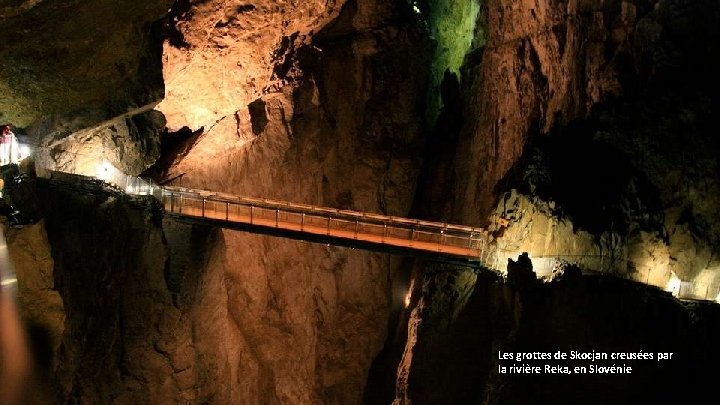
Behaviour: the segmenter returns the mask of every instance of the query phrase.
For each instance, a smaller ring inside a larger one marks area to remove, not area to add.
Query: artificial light
[[[96,172],[96,177],[101,180],[103,181],[107,181],[110,179],[112,172],[113,167],[112,166],[109,162],[105,161],[104,161],[97,167]]]
[[[667,284],[665,290],[672,293],[673,296],[678,296],[680,291],[680,288],[682,284],[682,282],[672,270],[670,279]]]
[[[20,144],[19,147],[19,156],[20,154],[19,160],[22,160],[31,155],[32,152],[30,147],[29,146],[24,144]]]

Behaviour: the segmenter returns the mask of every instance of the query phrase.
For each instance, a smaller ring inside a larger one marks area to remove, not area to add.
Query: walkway
[[[388,252],[430,258],[434,260],[499,270],[503,267],[506,257],[516,257],[520,252],[504,255],[500,247],[491,245],[488,231],[480,228],[411,219],[264,199],[241,197],[220,193],[176,187],[156,185],[149,180],[128,176],[108,164],[98,166],[96,178],[124,189],[127,194],[138,195],[152,195],[160,201],[167,216],[186,222],[227,228],[361,249]],[[556,262],[580,263],[579,258],[596,258],[600,264],[591,267],[603,270],[603,263],[610,266],[608,271],[616,270],[618,260],[625,262],[629,259],[603,255],[569,255],[558,252],[554,254],[532,255],[537,275],[549,275]],[[696,299],[720,302],[720,285],[707,283],[685,282],[678,279],[669,281],[665,289],[681,299]],[[638,280],[631,274],[626,274],[621,277],[637,282],[649,284],[650,280]]]
[[[486,248],[487,234],[484,229],[345,210],[341,210],[287,202],[243,197],[177,187],[158,186],[140,178],[128,178],[126,190],[129,194],[153,195],[160,200],[167,214],[180,219],[187,219],[221,226],[248,225],[254,228],[263,228],[270,233],[293,233],[297,238],[314,241],[323,240],[345,242],[340,244],[365,248],[369,245],[384,251],[389,247],[431,256],[454,258],[478,262],[489,255]]]

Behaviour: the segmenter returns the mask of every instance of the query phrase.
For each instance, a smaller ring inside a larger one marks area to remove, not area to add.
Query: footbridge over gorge
[[[125,192],[132,195],[153,195],[160,201],[167,216],[188,223],[214,226],[353,248],[401,254],[473,266],[486,266],[491,256],[487,232],[480,228],[403,218],[378,214],[336,209],[274,200],[244,197],[209,191],[157,185],[150,181],[135,177],[127,177],[125,181]]]
[[[336,209],[267,199],[243,197],[218,192],[159,185],[147,179],[127,175],[104,160],[98,167],[94,177],[83,176],[76,173],[54,172],[60,174],[73,175],[102,181],[122,189],[129,195],[152,195],[159,200],[167,216],[185,222],[226,228],[360,249],[394,253],[478,267],[486,267],[493,255],[490,248],[488,232],[480,228],[353,211]],[[0,163],[4,169],[16,165],[25,157],[30,156],[29,152],[23,155],[0,153],[4,157]]]
[[[477,269],[484,268],[501,272],[506,259],[521,254],[498,246],[488,231],[480,228],[338,209],[259,198],[244,197],[218,192],[160,185],[146,179],[126,175],[108,164],[102,163],[93,177],[61,172],[49,172],[49,177],[75,176],[91,181],[109,184],[132,196],[151,196],[158,199],[167,216],[181,222],[197,225],[218,227],[345,247],[398,254],[465,266]],[[619,268],[627,258],[602,255],[573,255],[556,253],[551,255],[532,255],[545,270],[554,268],[553,261],[559,263],[590,263],[596,271],[587,271],[589,275],[606,275],[618,277],[616,273],[607,274],[602,270]],[[679,298],[720,302],[720,285],[679,280],[673,273],[664,289]],[[646,279],[638,279],[631,274],[622,277],[632,281],[664,288],[650,281],[649,272]],[[5,171],[11,165],[0,167]]]

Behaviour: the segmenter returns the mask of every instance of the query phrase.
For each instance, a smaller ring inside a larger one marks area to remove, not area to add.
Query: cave
[[[134,1],[0,0],[0,226],[0,404],[482,404],[486,405],[700,403],[713,401],[720,354],[720,147],[715,120],[720,111],[720,80],[711,61],[720,43],[720,3],[713,0],[334,0],[330,1],[160,0]]]

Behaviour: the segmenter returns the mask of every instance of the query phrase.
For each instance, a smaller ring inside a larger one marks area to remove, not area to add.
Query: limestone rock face
[[[617,58],[627,58],[618,78],[623,90],[622,96],[599,103],[587,117],[557,127],[530,147],[504,180],[505,187],[516,188],[527,197],[526,204],[509,195],[499,203],[495,219],[503,216],[511,222],[502,239],[510,255],[525,251],[541,256],[574,255],[598,271],[615,271],[638,280],[664,287],[673,274],[683,281],[695,283],[693,296],[713,299],[720,290],[720,275],[717,270],[720,258],[718,216],[720,185],[718,151],[714,118],[719,82],[714,71],[703,66],[706,53],[714,47],[720,35],[716,21],[705,16],[718,16],[720,9],[715,2],[661,2],[650,8],[637,3],[637,21],[631,40],[634,51],[630,54],[618,53]],[[629,6],[624,4],[619,10],[626,12]]]
[[[66,314],[62,299],[55,285],[54,273],[54,263],[47,234],[43,222],[20,228],[8,228],[6,235],[8,247],[17,277],[21,281],[18,286],[19,309],[24,320],[33,327],[38,328],[49,335],[49,352],[55,354],[58,350],[63,337]],[[55,364],[57,359],[52,357],[40,360]]]
[[[0,1],[0,22],[3,28],[0,33],[0,122],[25,128],[39,139],[49,137],[61,138],[71,133],[158,102],[163,96],[160,38],[160,25],[152,25],[156,21],[162,19],[173,2],[169,0],[137,1],[97,1],[92,3],[61,0],[35,0],[31,1]]]
[[[550,283],[537,282],[519,289],[501,281],[493,274],[482,272],[476,278],[463,269],[446,269],[440,273],[429,273],[421,280],[423,295],[413,309],[408,326],[410,336],[406,353],[400,364],[395,404],[477,403],[496,404],[563,403],[611,403],[630,404],[646,401],[698,401],[713,390],[712,371],[720,353],[712,342],[720,332],[714,324],[720,314],[716,304],[681,303],[660,290],[614,278],[600,277],[574,277]],[[653,352],[652,361],[530,361],[500,360],[499,353],[554,353],[560,350],[569,354],[574,350],[580,352],[628,353]],[[593,374],[567,375],[546,373],[544,366],[589,366],[626,365],[632,367],[632,374]],[[543,368],[542,374],[502,374],[500,366],[510,367],[518,363]],[[673,362],[657,362],[657,352],[674,352]],[[669,390],[656,388],[678,384],[693,385],[694,390]]]
[[[529,197],[514,191],[505,195],[491,217],[492,223],[488,229],[498,236],[496,240],[498,252],[494,266],[499,269],[507,260],[525,252],[529,253],[535,265],[535,271],[539,276],[550,277],[555,268],[562,264],[569,263],[591,272],[601,272],[667,289],[669,280],[675,277],[692,284],[684,294],[688,297],[713,300],[720,292],[720,274],[716,271],[714,247],[707,241],[709,234],[692,233],[685,227],[674,229],[635,228],[629,231],[616,228],[594,233],[580,227],[570,218],[556,210],[556,203],[549,204],[536,197]]]
[[[662,286],[672,272],[684,279],[717,281],[720,211],[715,112],[720,92],[714,66],[703,62],[720,41],[716,0],[518,1],[507,0],[398,1],[209,1],[89,2],[58,0],[0,1],[0,123],[11,122],[44,148],[35,157],[39,166],[92,175],[103,159],[130,175],[145,172],[173,185],[393,215],[414,215],[471,225],[489,224],[500,252],[495,268],[527,251],[536,273],[544,267],[543,257],[572,257],[574,265]],[[387,325],[400,311],[402,297],[393,295],[400,258],[185,224],[164,218],[151,200],[135,200],[95,183],[58,175],[51,181],[40,179],[18,189],[16,198],[34,224],[8,232],[27,318],[50,329],[60,403],[351,404],[382,397],[384,403],[531,403],[535,394],[542,400],[579,403],[589,391],[606,403],[664,398],[652,385],[688,384],[697,370],[717,364],[717,311],[704,305],[683,305],[663,292],[611,278],[561,277],[554,283],[538,283],[524,258],[509,285],[496,275],[437,263],[416,272],[397,334],[387,341],[399,352],[386,362],[394,392],[373,395],[368,373],[386,341]],[[687,349],[679,362],[660,369],[643,369],[622,384],[632,386],[626,398],[618,398],[618,380],[602,379],[598,387],[581,380],[575,385],[497,375],[496,350],[592,348],[591,342],[609,350],[672,350],[677,343]],[[429,29],[413,6],[442,20]]]
[[[554,125],[561,125],[586,116],[593,106],[611,97],[624,95],[621,81],[626,58],[633,53],[634,34],[642,16],[647,13],[651,2],[635,1],[596,2],[572,0],[562,2],[491,0],[486,3],[484,20],[487,45],[482,51],[482,64],[467,65],[467,105],[465,115],[472,118],[465,121],[461,134],[456,175],[454,220],[482,224],[495,201],[493,189],[522,155],[527,141],[541,134],[547,134]]]
[[[286,76],[294,69],[291,57],[294,48],[311,43],[311,36],[338,15],[345,0],[292,2],[266,0],[253,2],[212,0],[200,2],[184,1],[178,2],[171,13],[173,34],[164,46],[163,65],[167,94],[159,108],[168,118],[168,128],[174,132],[186,125],[194,130],[203,127],[209,128],[221,119],[232,118],[238,110],[269,91],[276,91],[293,80]]]
[[[435,183],[442,184],[419,203],[437,202],[448,209],[435,215],[461,223],[488,224],[500,253],[492,266],[500,270],[506,261],[528,251],[536,272],[548,267],[547,259],[562,258],[587,270],[604,272],[664,288],[673,275],[694,285],[691,296],[713,300],[720,290],[717,243],[718,145],[716,137],[717,75],[703,60],[717,49],[720,9],[715,1],[522,2],[499,0],[485,2],[479,24],[487,35],[487,46],[467,55],[457,100],[464,105],[460,114],[440,113],[439,129],[456,129],[457,141],[452,169],[436,163]],[[663,328],[663,317],[653,317],[659,311],[673,316],[670,327],[681,341],[687,330],[704,334],[708,329],[693,330],[687,323],[697,315],[650,288],[636,294],[656,296],[633,304],[623,301],[639,287],[618,279],[536,287],[520,294],[490,278],[479,277],[468,302],[442,308],[450,298],[467,293],[467,283],[434,288],[449,276],[431,265],[425,276],[416,275],[416,288],[407,326],[408,341],[397,371],[396,403],[471,403],[634,402],[646,392],[633,390],[650,382],[634,379],[626,399],[600,398],[580,382],[554,388],[558,396],[549,393],[553,384],[542,379],[497,377],[489,358],[505,343],[528,338],[516,347],[531,348],[558,345],[586,334],[589,343],[628,335],[642,344],[665,346],[670,342],[631,327],[637,322],[652,329]],[[436,322],[435,304],[449,318],[468,310],[467,324]],[[693,371],[701,379],[712,366],[705,362]],[[662,369],[664,382],[686,377],[673,375],[674,370]],[[596,298],[607,304],[610,312],[590,308]],[[466,339],[471,342],[451,360],[453,348]],[[685,356],[700,361],[704,356],[690,347]],[[463,119],[460,130],[447,118]],[[459,367],[443,374],[443,363]],[[599,321],[618,326],[617,330],[607,329]],[[471,395],[464,387],[483,387]],[[451,192],[438,178],[452,183]],[[450,393],[441,399],[433,396],[439,392]],[[633,310],[614,318],[627,307]],[[471,304],[488,299],[481,307]],[[578,331],[564,328],[571,323]]]
[[[561,216],[553,209],[554,205],[538,199],[532,199],[515,191],[504,195],[497,209],[491,217],[492,223],[488,229],[497,235],[496,241],[498,253],[494,267],[502,269],[504,263],[524,252],[528,253],[533,260],[535,273],[542,276],[549,276],[556,264],[566,262],[575,264],[586,270],[609,273],[664,287],[672,271],[677,272],[685,267],[679,266],[670,266],[669,250],[662,238],[650,231],[639,231],[630,237],[617,231],[608,230],[598,236],[586,230],[578,229],[570,219]]]
[[[191,7],[177,25],[189,45],[184,48],[166,47],[168,98],[158,107],[168,118],[169,128],[203,129],[190,151],[159,171],[179,185],[238,194],[391,214],[405,214],[410,207],[420,163],[423,110],[416,100],[423,99],[427,72],[424,38],[420,27],[399,6],[376,2],[349,2],[332,25],[319,29],[340,4],[328,3],[314,10],[326,10],[307,21],[296,18],[314,7],[312,2],[300,5],[255,3],[255,8],[238,9],[215,2]],[[215,366],[207,370],[219,380],[232,376],[226,385],[204,389],[221,403],[234,401],[253,403],[360,403],[370,363],[383,346],[391,304],[390,278],[399,260],[381,255],[226,231],[221,232],[222,243],[206,263],[215,287],[226,293],[206,298],[217,314],[205,319],[202,329],[217,332],[202,343],[202,350]],[[224,80],[223,92],[208,92],[206,87],[218,86]],[[265,26],[266,22],[288,20],[288,24]],[[259,27],[252,36],[242,27]],[[203,90],[189,85],[188,81],[202,83]],[[310,38],[309,30],[320,31]]]
[[[51,336],[59,332],[61,337],[60,346],[53,348],[56,360],[51,375],[51,387],[55,388],[58,402],[104,403],[179,402],[183,399],[177,389],[170,362],[159,350],[167,339],[173,341],[182,334],[164,335],[161,331],[177,322],[180,313],[173,305],[165,281],[164,273],[167,254],[159,216],[159,208],[146,200],[131,200],[115,191],[104,190],[97,182],[66,176],[52,181],[43,179],[22,181],[10,194],[12,201],[24,208],[25,215],[42,220],[36,225],[10,231],[11,254],[19,271],[20,302],[35,302],[29,309],[44,309],[47,318],[59,305],[64,313],[64,321],[50,328]],[[33,255],[24,254],[23,247],[33,242]],[[41,276],[44,284],[37,285]]]
[[[98,166],[106,162],[125,174],[136,176],[142,173],[156,162],[160,155],[160,138],[165,129],[165,120],[163,114],[155,110],[151,110],[125,118],[118,118],[96,127],[75,132],[62,140],[48,142],[40,148],[36,148],[34,155],[35,165],[46,169],[90,176],[97,176]]]
[[[388,316],[395,299],[390,292],[391,279],[400,259],[383,255],[223,230],[200,229],[164,220],[162,229],[154,212],[111,194],[75,198],[73,188],[54,195],[49,191],[28,207],[63,200],[67,207],[47,205],[34,218],[44,218],[53,255],[55,276],[67,316],[56,374],[64,401],[96,403],[343,403],[360,403],[370,364],[384,344]],[[187,127],[197,135],[177,158],[150,171],[175,185],[404,216],[410,208],[421,159],[423,106],[428,70],[426,33],[406,2],[311,2],[257,2],[252,4],[213,1],[178,3],[171,13],[173,32],[165,48],[164,63],[167,98],[157,109],[166,116],[169,130]],[[122,117],[59,139],[51,138],[37,160],[61,170],[91,174],[96,161],[73,158],[101,150],[114,166],[135,174],[156,156],[157,116]],[[112,217],[123,218],[109,225]]]

